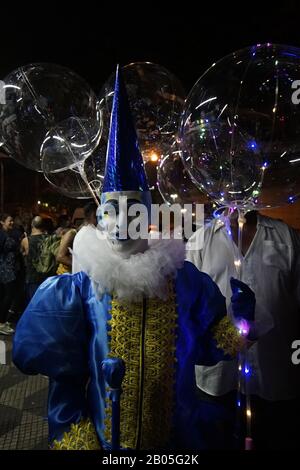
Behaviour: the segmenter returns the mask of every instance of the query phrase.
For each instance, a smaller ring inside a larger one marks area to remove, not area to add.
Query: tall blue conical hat
[[[106,164],[103,188],[103,193],[107,192],[126,191],[149,191],[147,179],[145,172],[143,160],[138,144],[137,136],[133,122],[126,90],[125,86],[119,66],[116,71],[115,85],[109,135],[106,158]]]

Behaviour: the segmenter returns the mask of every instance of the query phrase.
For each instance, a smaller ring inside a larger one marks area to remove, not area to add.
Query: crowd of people
[[[32,218],[30,229],[24,227],[19,219],[15,220],[9,213],[0,214],[0,335],[10,335],[14,333],[14,326],[30,301],[37,289],[45,279],[56,274],[71,272],[72,260],[72,255],[71,251],[75,235],[85,224],[95,223],[96,211],[96,203],[89,203],[84,208],[84,219],[80,228],[73,228],[70,217],[66,215],[59,216],[56,227],[51,219],[37,215]]]

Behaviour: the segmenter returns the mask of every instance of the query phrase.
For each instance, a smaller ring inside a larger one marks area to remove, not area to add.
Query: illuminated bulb
[[[187,209],[181,209],[181,213],[186,213],[187,211]]]
[[[261,170],[263,170],[264,171],[267,167],[267,163],[264,163],[262,167],[261,166]]]
[[[249,409],[248,408],[246,412],[247,416],[247,417],[251,417],[251,410]]]
[[[234,263],[235,266],[237,267],[241,266],[241,260],[235,260]]]
[[[40,199],[39,201],[38,199],[37,204],[40,205],[41,203]]]
[[[170,197],[175,201],[178,196],[177,194],[171,194]]]
[[[157,162],[158,160],[158,156],[154,151],[150,156],[150,160],[153,162]]]
[[[239,334],[246,337],[249,333],[250,329],[250,327],[248,323],[245,319],[241,319],[237,321],[235,325],[238,330]],[[246,372],[246,367],[248,366],[245,366],[245,370]]]

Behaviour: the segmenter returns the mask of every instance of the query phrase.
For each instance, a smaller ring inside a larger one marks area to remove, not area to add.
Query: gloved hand
[[[254,333],[254,327],[253,323],[255,318],[255,306],[256,302],[255,295],[248,285],[236,279],[232,278],[231,277],[230,282],[232,291],[231,304],[233,317],[233,320],[238,329],[244,330],[244,336],[253,339]]]

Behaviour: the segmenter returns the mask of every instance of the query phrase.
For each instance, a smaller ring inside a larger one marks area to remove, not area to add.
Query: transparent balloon
[[[198,187],[207,192],[218,204],[240,208],[265,208],[279,206],[296,200],[300,192],[300,50],[286,45],[260,44],[230,54],[209,68],[200,78],[191,90],[186,102],[182,119],[180,134],[184,165],[196,182]]]
[[[181,157],[181,152],[176,142],[174,142],[167,154],[163,156],[158,167],[157,176],[157,187],[164,201],[169,205],[177,203],[181,205],[193,203],[207,203],[208,201],[207,196],[194,185],[188,172],[184,166]]]
[[[130,63],[121,69],[122,71],[128,95],[132,113],[144,162],[157,162],[160,158],[168,149],[174,140],[174,136],[178,130],[179,122],[183,107],[185,96],[183,88],[180,82],[175,76],[162,66],[147,62]],[[104,127],[103,131],[104,139],[108,137],[110,119],[114,90],[115,74],[112,74],[103,87],[99,97],[99,109],[103,116]]]
[[[58,192],[68,197],[78,199],[88,199],[92,198],[97,202],[99,201],[103,185],[105,164],[105,155],[101,146],[100,146],[81,164],[79,164],[72,168],[68,168],[59,172],[43,172],[46,179],[56,190]]]
[[[98,121],[85,120],[75,117],[71,117],[53,128],[47,133],[41,147],[40,152],[42,164],[42,170],[46,173],[54,172],[74,168],[86,160],[92,153],[99,141],[101,134],[101,127]]]
[[[42,171],[40,149],[48,131],[54,128],[60,123],[71,118],[75,118],[94,124],[87,128],[88,136],[88,141],[91,145],[91,152],[96,146],[100,123],[100,116],[97,106],[97,98],[93,91],[86,81],[69,69],[58,65],[43,64],[32,64],[21,67],[9,74],[1,83],[3,99],[0,103],[0,135],[11,156],[22,165],[37,171]],[[65,167],[57,162],[56,171]],[[84,158],[78,149],[76,157]],[[85,146],[84,152],[88,151]]]

